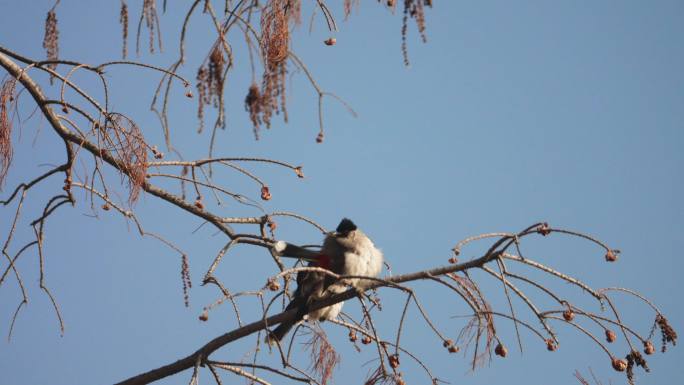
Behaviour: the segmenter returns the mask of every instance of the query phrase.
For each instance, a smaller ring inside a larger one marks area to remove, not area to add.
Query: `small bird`
[[[383,254],[374,244],[350,219],[344,218],[340,222],[335,231],[327,234],[320,252],[315,252],[281,241],[277,242],[274,248],[279,255],[289,257],[301,258],[309,261],[308,267],[321,267],[339,275],[376,277],[381,273],[383,262]],[[333,277],[321,272],[299,272],[297,276],[297,288],[286,310],[299,309],[295,319],[281,323],[277,328],[269,333],[268,340],[272,344],[274,339],[280,341],[294,325],[304,319],[322,321],[336,318],[341,310],[343,303],[339,303],[310,312],[309,303],[346,291],[348,286],[355,288],[358,292],[362,292],[372,284],[372,280],[357,278],[350,278],[338,281]]]

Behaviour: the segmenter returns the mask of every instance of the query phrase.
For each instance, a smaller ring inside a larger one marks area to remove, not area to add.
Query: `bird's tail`
[[[301,298],[294,298],[288,305],[285,310],[288,311],[296,308],[298,310],[296,316],[291,320],[282,322],[273,330],[267,332],[266,341],[269,345],[274,345],[277,341],[281,341],[284,337],[292,328],[296,324],[301,321],[308,312],[308,307],[305,300]]]

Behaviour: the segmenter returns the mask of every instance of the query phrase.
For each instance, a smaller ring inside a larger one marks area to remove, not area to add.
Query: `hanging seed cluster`
[[[270,0],[263,9],[261,17],[261,49],[265,64],[260,96],[257,100],[260,105],[259,109],[251,108],[258,111],[261,117],[256,123],[262,122],[269,129],[273,114],[283,113],[284,119],[287,123],[286,97],[285,88],[287,70],[286,65],[289,53],[290,39],[289,21],[296,23],[300,19],[301,5],[299,0]],[[256,125],[254,129],[257,134],[260,125]]]
[[[643,368],[646,372],[650,372],[650,370],[645,359],[643,357],[639,351],[633,350],[626,356],[627,365],[626,370],[627,379],[630,385],[634,385],[634,374],[633,370],[635,365]]]
[[[12,122],[8,112],[11,108],[11,105],[14,101],[14,95],[16,80],[12,78],[5,81],[0,89],[0,190],[9,169],[13,155],[13,151],[11,142]]]
[[[403,18],[401,36],[402,34],[402,49],[405,65],[409,65],[407,42],[408,22],[409,18],[414,19],[423,43],[427,41],[425,30],[425,13],[424,6],[432,7],[432,0],[404,0]],[[393,7],[395,2],[393,0],[390,5],[388,0],[388,6]]]
[[[222,107],[223,87],[224,87],[226,58],[222,48],[219,44],[215,44],[206,62],[199,68],[197,76],[198,104],[198,118],[202,124],[204,116],[204,105],[212,105],[216,108]]]
[[[59,49],[58,42],[59,35],[58,24],[56,14],[54,9],[52,9],[48,12],[45,24],[45,29],[43,43],[43,47],[46,51],[47,60],[52,61],[58,60]],[[57,66],[57,63],[51,63],[46,65],[49,69],[55,70]],[[52,85],[53,78],[51,75],[50,80]]]
[[[125,59],[127,55],[127,50],[128,28],[128,8],[126,2],[122,0],[121,5],[120,13],[120,17],[119,21],[122,27],[122,39],[123,43],[122,50],[122,57]]]
[[[677,334],[673,328],[669,324],[667,319],[663,315],[659,314],[656,317],[656,323],[661,332],[662,340],[662,346],[661,350],[663,353],[666,352],[668,342],[669,344],[670,342],[673,346],[676,345]]]
[[[189,290],[192,286],[192,283],[190,277],[188,258],[187,255],[183,254],[182,257],[181,275],[183,287],[184,301],[185,306],[189,308]]]

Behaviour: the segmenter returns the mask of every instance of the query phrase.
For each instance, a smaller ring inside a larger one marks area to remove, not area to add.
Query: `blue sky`
[[[343,215],[354,219],[383,250],[395,274],[445,264],[452,247],[462,238],[485,232],[518,230],[538,221],[595,235],[623,253],[617,264],[606,264],[600,248],[556,235],[522,244],[528,256],[571,274],[596,287],[632,287],[654,300],[677,330],[683,324],[680,243],[684,227],[684,155],[684,51],[681,1],[654,2],[438,1],[427,13],[427,44],[423,44],[411,22],[408,39],[411,67],[404,67],[401,52],[401,13],[394,15],[375,2],[366,2],[343,23],[340,5],[331,4],[340,25],[333,48],[321,43],[330,36],[319,14],[311,34],[305,24],[294,35],[293,48],[309,66],[321,87],[347,100],[359,114],[354,119],[333,99],[325,99],[326,142],[317,145],[316,95],[303,74],[294,71],[288,82],[289,125],[278,117],[256,142],[242,104],[251,79],[244,46],[235,44],[237,66],[227,84],[228,128],[218,135],[217,154],[229,156],[266,156],[304,166],[305,179],[299,181],[292,172],[261,165],[249,166],[270,185],[274,199],[264,204],[267,211],[293,211],[313,218],[332,229]],[[206,226],[192,233],[202,223],[148,195],[135,206],[144,227],[174,240],[190,256],[191,308],[183,307],[179,255],[153,240],[143,239],[117,214],[100,212],[99,219],[90,218],[89,204],[82,195],[75,208],[62,208],[46,226],[46,280],[59,302],[67,329],[61,338],[51,305],[38,286],[37,254],[27,253],[19,264],[31,301],[20,313],[11,343],[0,343],[0,371],[6,384],[55,384],[110,383],[186,356],[208,340],[236,326],[235,317],[226,305],[211,313],[206,324],[196,319],[203,307],[218,298],[215,290],[198,284],[225,239]],[[627,383],[623,376],[613,371],[605,354],[588,339],[557,323],[562,348],[552,353],[526,333],[524,355],[515,350],[514,332],[503,319],[497,325],[512,354],[472,373],[464,355],[447,355],[413,308],[404,344],[423,356],[438,377],[452,383],[512,382],[577,384],[571,373],[592,368],[602,382]],[[91,63],[119,59],[121,44],[117,2],[62,1],[58,8],[61,57]],[[158,122],[148,106],[159,75],[150,71],[113,66],[107,73],[113,108],[134,116],[151,143],[164,144]],[[16,184],[63,160],[62,144],[41,120],[33,117],[15,135],[15,157],[2,197]],[[40,59],[43,23],[51,2],[0,0],[0,45]],[[234,291],[259,288],[275,270],[269,256],[261,250],[240,246],[216,272]],[[206,156],[209,133],[197,134],[196,100],[187,100],[178,86],[170,103],[172,139],[187,160]],[[466,321],[451,317],[468,313],[463,303],[441,289],[418,282],[417,293],[447,334],[455,337]],[[344,356],[335,383],[362,383],[375,352],[367,347],[357,354],[346,340],[346,331],[324,326]],[[195,16],[188,33],[188,61],[179,73],[191,80],[214,38],[205,16]],[[668,384],[683,375],[681,347],[650,358],[651,374],[636,371],[641,384]],[[187,7],[185,3],[161,16],[165,52],[154,56],[145,52],[137,59],[166,67],[177,57],[177,30]],[[21,297],[13,276],[0,287],[0,335],[6,336],[12,313]],[[390,339],[404,300],[387,289],[379,293],[386,307],[376,318]],[[280,219],[277,237],[298,243],[317,243],[321,237],[312,227]],[[623,316],[647,334],[653,315],[641,304],[618,296]],[[60,177],[31,192],[25,218],[36,217],[49,195],[61,188]],[[242,175],[220,171],[215,178],[234,191],[258,197],[258,187]],[[476,273],[493,305],[505,310],[500,284]],[[217,359],[238,360],[253,347],[253,338],[218,352]],[[229,201],[224,207],[210,206],[222,215],[261,215]],[[554,282],[559,292],[580,304],[599,310],[565,283]],[[401,366],[409,385],[427,380],[405,357]],[[15,206],[0,208],[0,234],[6,234]],[[73,78],[99,96],[97,81],[83,72]],[[244,318],[255,321],[257,304],[244,299]],[[21,224],[15,246],[30,239],[28,219]],[[132,38],[141,5],[130,1]],[[462,258],[477,257],[486,243],[464,250]],[[168,384],[188,383],[190,372],[162,381]],[[26,117],[34,106],[24,97],[21,111]],[[627,347],[616,342],[615,353],[624,357]],[[344,308],[358,315],[358,305],[350,303]],[[202,372],[201,383],[210,383],[210,374]],[[43,84],[55,96],[60,89]]]

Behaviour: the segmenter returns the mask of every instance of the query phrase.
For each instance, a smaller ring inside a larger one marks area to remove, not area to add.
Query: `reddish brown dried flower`
[[[571,322],[575,317],[575,313],[570,309],[568,309],[563,312],[563,317],[565,320],[566,321]]]
[[[546,339],[546,346],[548,351],[553,351],[557,350],[557,346],[554,340],[549,338],[550,339]]]
[[[495,354],[503,358],[507,356],[507,349],[503,344],[499,343],[495,348]]]
[[[673,328],[669,325],[668,320],[661,314],[656,315],[656,325],[660,328],[662,339],[662,349],[661,347],[662,352],[665,352],[667,347],[667,343],[672,343],[673,347],[675,344],[676,346],[677,334]]]
[[[296,166],[294,170],[298,178],[304,178],[304,173],[303,175],[302,167],[300,166],[297,167]]]
[[[612,250],[608,250],[605,255],[605,260],[609,262],[614,262],[618,259],[617,254]]]
[[[208,312],[206,310],[199,316],[199,320],[203,321],[207,321],[209,317],[208,316]]]
[[[372,341],[372,340],[369,336],[365,335],[362,339],[362,344],[366,345],[371,343]]]
[[[349,339],[352,343],[353,342],[357,341],[357,335],[355,331],[350,330],[349,333]]]
[[[111,207],[110,208],[109,204],[106,203],[101,206],[101,208],[105,211],[109,211]]]
[[[324,44],[328,46],[332,46],[336,44],[336,38],[335,38],[332,37],[325,40],[324,39]]]
[[[613,343],[617,338],[616,333],[611,330],[607,329],[605,331],[606,341],[609,343]]]
[[[271,233],[275,232],[275,231],[277,228],[277,223],[271,219],[269,219],[267,223],[270,231],[271,231]]]
[[[448,347],[453,345],[453,340],[449,339],[443,341],[443,347],[448,348]]]
[[[626,370],[628,365],[626,361],[616,358],[612,358],[612,367],[617,371],[622,372]]]
[[[458,259],[456,257],[452,257],[447,261],[451,264],[455,264],[458,263]]]
[[[275,292],[276,290],[277,292],[280,288],[280,284],[275,280],[269,279],[268,283],[267,284],[268,289]]]
[[[652,355],[655,351],[655,348],[652,342],[650,341],[644,341],[644,353],[648,355]]]
[[[201,198],[197,198],[194,203],[194,206],[201,210],[204,209],[204,206],[201,200]]]
[[[395,355],[391,355],[389,358],[389,363],[392,368],[396,369],[400,364],[399,357],[396,353]]]
[[[16,81],[14,79],[10,79],[5,81],[0,88],[0,188],[2,188],[5,176],[6,176],[12,161],[13,151],[11,140],[12,128],[12,121],[8,112],[11,108],[11,104],[14,99],[14,93]]]
[[[449,347],[448,350],[449,353],[456,353],[461,349],[458,346],[454,345],[453,345]]]
[[[271,197],[272,197],[269,189],[268,186],[263,186],[261,189],[261,199],[266,201],[271,199]]]

